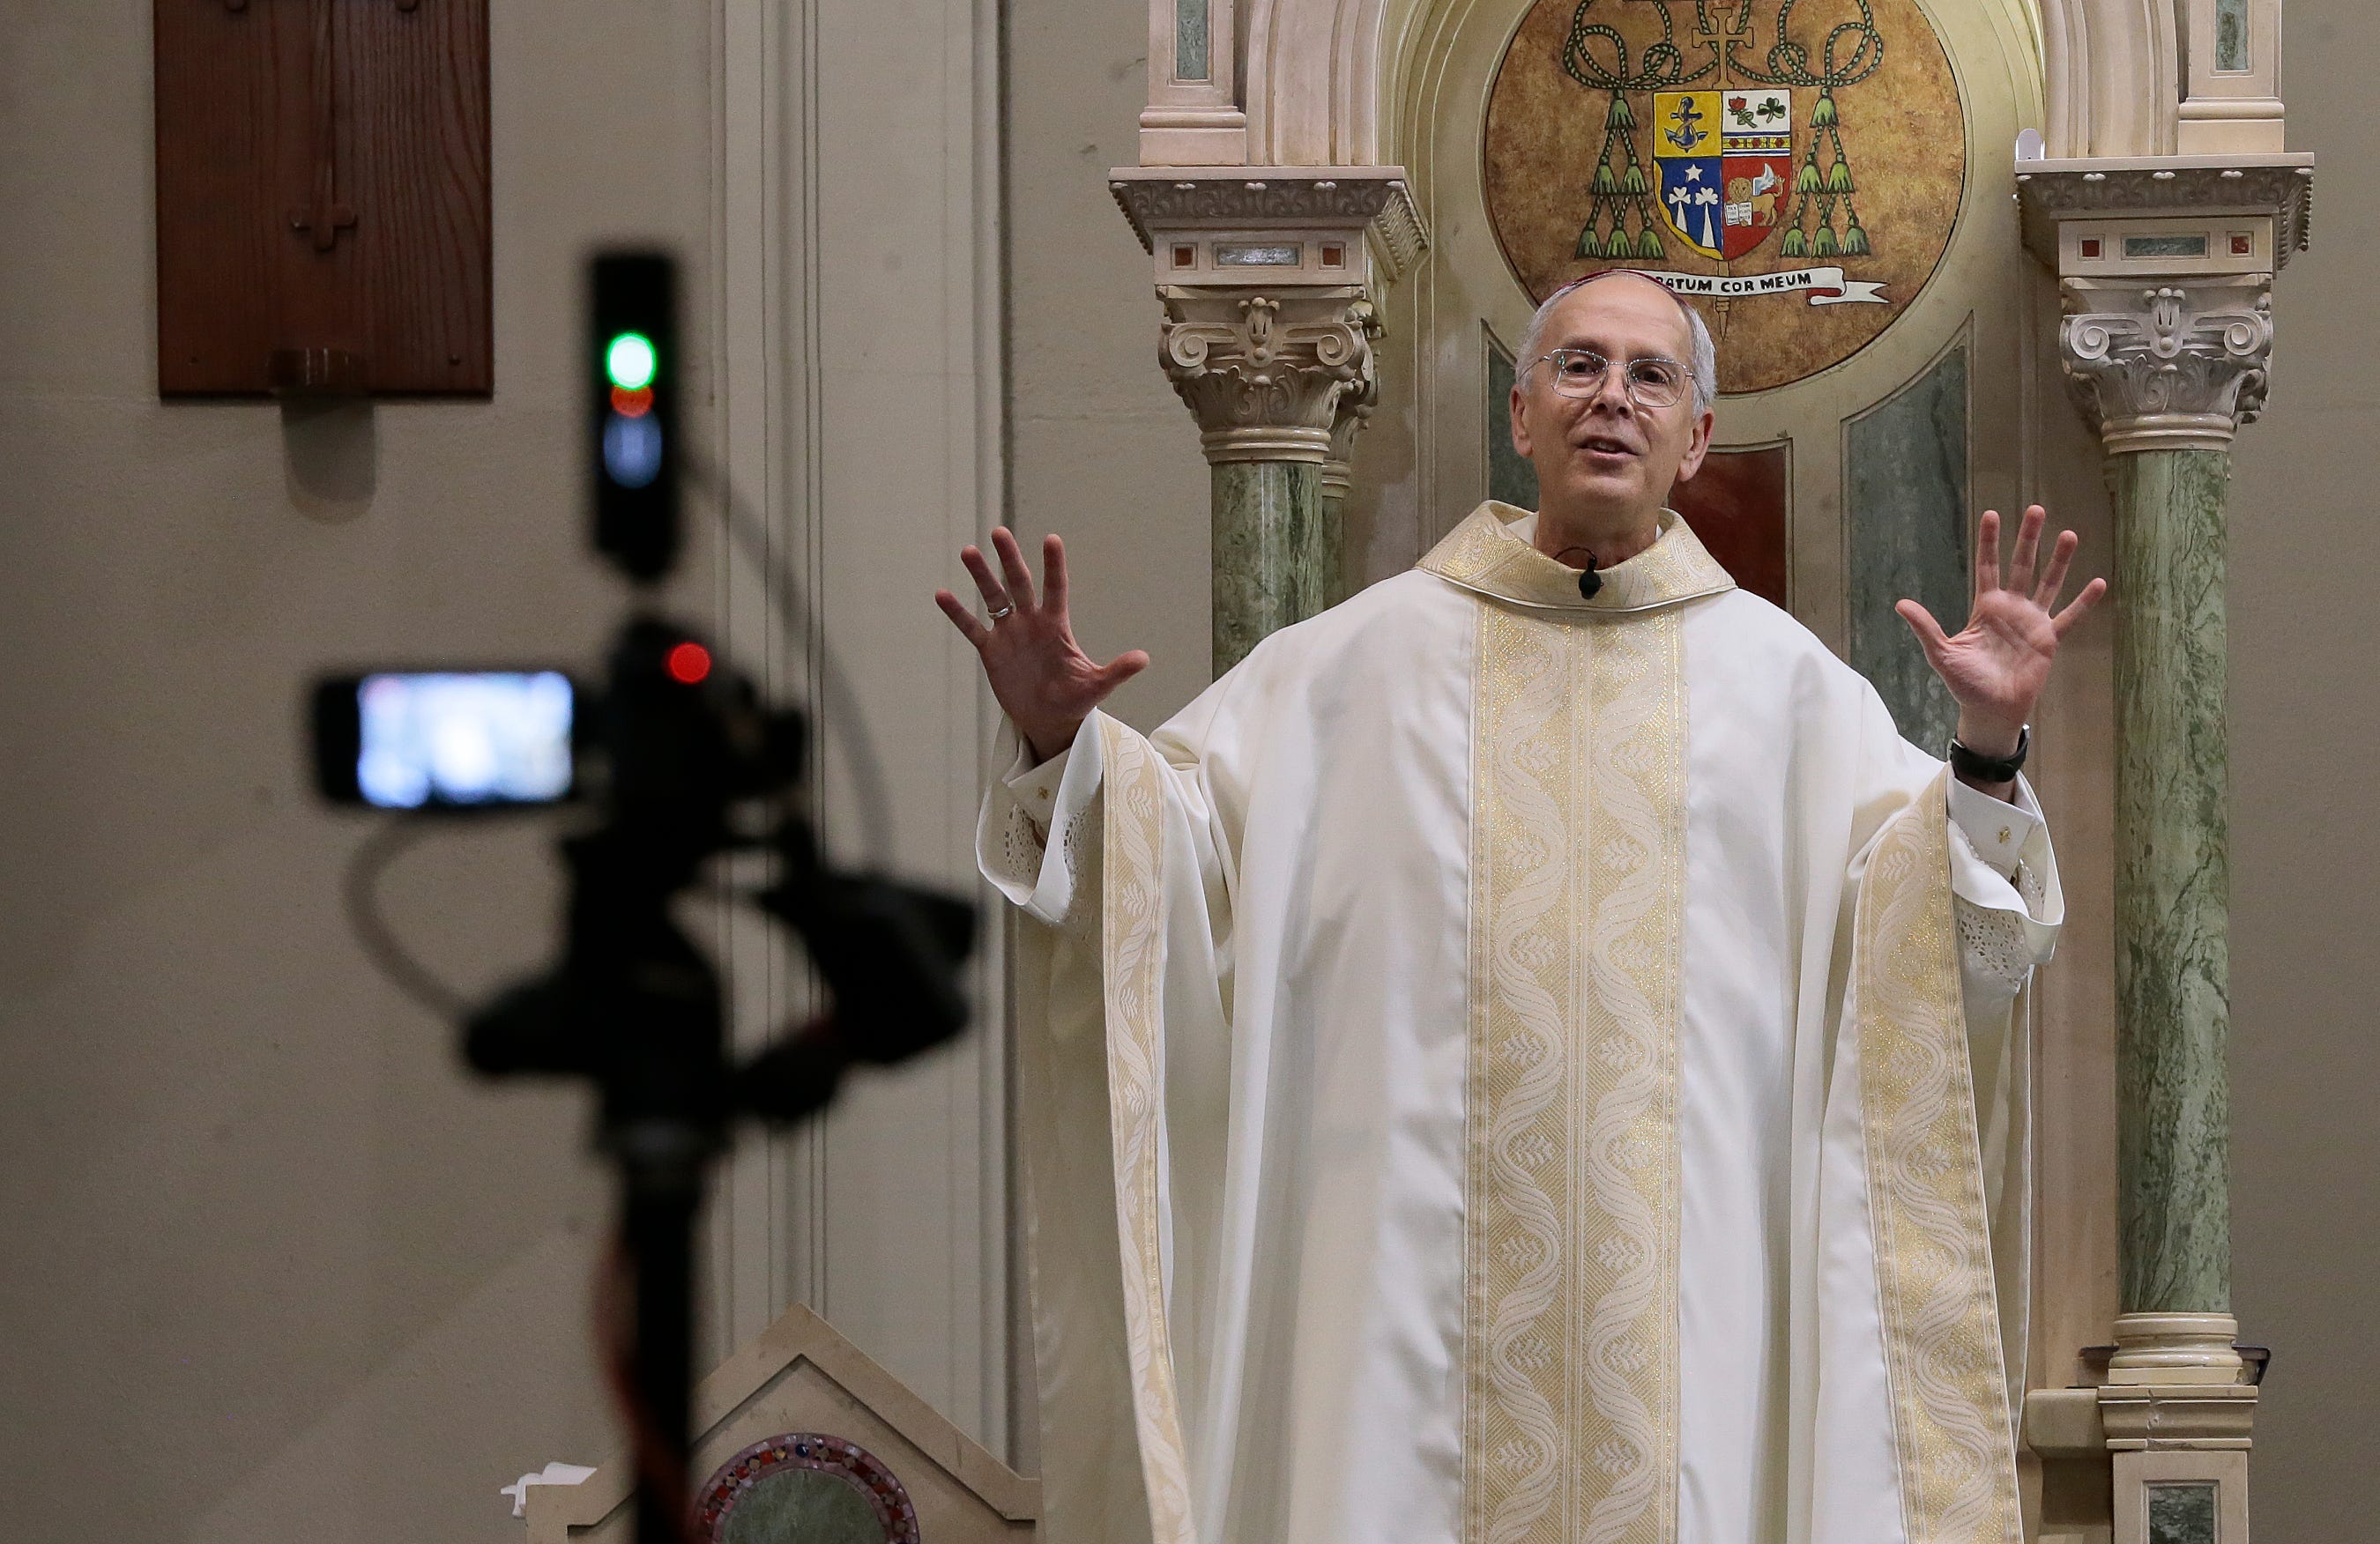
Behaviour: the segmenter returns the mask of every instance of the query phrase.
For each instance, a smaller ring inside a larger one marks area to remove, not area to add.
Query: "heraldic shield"
[[[1666,224],[1698,253],[1712,259],[1730,259],[1754,251],[1782,222],[1791,171],[1791,93],[1789,89],[1734,89],[1656,92],[1655,160],[1658,202]]]

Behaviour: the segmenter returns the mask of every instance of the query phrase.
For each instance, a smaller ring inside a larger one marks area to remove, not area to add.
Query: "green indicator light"
[[[616,336],[609,344],[606,354],[607,373],[614,385],[630,391],[641,390],[650,384],[656,372],[656,353],[650,341],[640,333],[627,332]]]

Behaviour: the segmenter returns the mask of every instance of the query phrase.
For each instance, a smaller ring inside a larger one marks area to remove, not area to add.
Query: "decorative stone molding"
[[[2182,95],[2179,104],[2175,148],[2180,152],[2279,151],[2285,143],[2284,105],[2278,95],[2282,0],[2177,0],[2181,32]]]
[[[2252,1426],[2258,1391],[2252,1386],[2236,1382],[2228,1384],[2110,1385],[2098,1389],[2098,1413],[2107,1448],[2112,1452],[2143,1452],[2171,1450],[2246,1451],[2252,1447]]]
[[[2110,453],[2158,449],[2225,449],[2239,427],[2253,419],[2265,404],[2273,333],[2269,274],[2259,273],[2169,285],[2068,277],[2060,284],[2067,315],[2059,331],[2062,364],[2076,403]]]
[[[1383,42],[1396,24],[1390,22],[1390,0],[1253,0],[1245,6],[1247,18],[1244,100],[1249,115],[1250,158],[1279,165],[1362,164],[1378,155],[1380,103],[1394,101],[1401,50]],[[1407,15],[1399,23],[1418,23],[1418,17]]]
[[[1427,236],[1401,166],[1374,167],[1237,168],[1226,175],[1184,167],[1116,168],[1110,173],[1110,189],[1143,246],[1156,259],[1158,283],[1261,283],[1269,289],[1286,283],[1340,284],[1394,280],[1411,267],[1427,245]],[[1366,261],[1367,248],[1378,268]]]
[[[1169,285],[1160,291],[1166,310],[1160,354],[1161,367],[1200,426],[1202,449],[1210,464],[1257,461],[1330,462],[1342,400],[1372,390],[1374,321],[1367,300],[1354,288],[1281,293],[1279,296]]]
[[[2024,1443],[2041,1459],[2040,1538],[2108,1538],[2122,1544],[2163,1544],[2171,1538],[2248,1544],[2248,1469],[2258,1390],[2249,1384],[2183,1383],[2033,1390],[2025,1397],[2022,1425]]]
[[[1238,0],[1150,0],[1148,54],[1148,103],[1140,115],[1139,150],[1143,164],[1212,166],[1237,166],[1248,160],[1247,117],[1239,96]]]
[[[2245,1381],[2245,1365],[2236,1347],[2238,1323],[2230,1313],[2143,1312],[2120,1315],[2115,1325],[2116,1347],[2107,1377],[2111,1385],[2236,1385]]]
[[[855,1448],[880,1471],[888,1468],[914,1508],[909,1532],[941,1544],[1032,1544],[1039,1533],[1041,1482],[1017,1475],[807,1308],[795,1306],[701,1381],[693,1393],[691,1471],[698,1480],[733,1461],[761,1457],[760,1441],[793,1449],[797,1436],[829,1445],[848,1471]],[[640,1478],[637,1455],[632,1449],[616,1454],[580,1483],[532,1485],[525,1489],[525,1544],[633,1544],[633,1499]]]
[[[2057,154],[2164,154],[2174,150],[2176,105],[2182,92],[2171,0],[2153,5],[2137,0],[2042,0],[2039,6],[2045,73],[2046,138]]]
[[[2191,222],[2204,221],[2218,236],[2228,236],[2233,225],[2264,223],[2270,255],[2246,253],[2236,266],[2277,271],[2309,245],[2314,160],[2310,153],[2218,156],[2154,156],[2126,159],[2021,160],[2014,166],[2025,245],[2039,259],[2065,276],[2077,273],[2074,243],[2061,240],[2063,227],[2077,222],[2111,225],[2117,239],[2144,221],[2173,223],[2173,234]],[[2223,241],[2209,251],[2205,271],[2222,271],[2231,254]],[[2173,267],[2168,259],[2168,272],[2192,272],[2192,267]],[[2113,248],[2106,260],[2121,260]]]

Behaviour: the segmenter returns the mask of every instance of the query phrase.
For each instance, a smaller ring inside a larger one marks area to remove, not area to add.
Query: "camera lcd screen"
[[[426,805],[539,803],[565,799],[571,792],[573,690],[569,679],[557,671],[380,673],[364,676],[356,683],[357,728],[356,790],[364,802],[382,808],[417,808]]]

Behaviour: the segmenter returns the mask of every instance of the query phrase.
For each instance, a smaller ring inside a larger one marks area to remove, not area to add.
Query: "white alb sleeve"
[[[1094,715],[1068,749],[1038,766],[1031,764],[1024,741],[1012,725],[1003,722],[994,755],[1006,752],[1008,770],[988,789],[979,814],[976,846],[980,872],[1006,899],[1050,926],[1062,925],[1072,906],[1077,876],[1083,872],[1084,844],[1098,838],[1094,829],[1101,772]]]
[[[1961,973],[1971,1023],[2009,1007],[2034,969],[2051,959],[2063,918],[2063,897],[2046,823],[2029,784],[2020,778],[2010,802],[1985,794],[1952,778],[1949,783],[1953,910],[1961,942]]]

